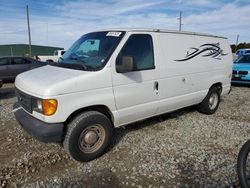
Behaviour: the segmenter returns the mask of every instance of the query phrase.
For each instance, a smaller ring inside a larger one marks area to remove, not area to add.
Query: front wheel
[[[249,158],[250,146],[250,140],[248,140],[242,147],[239,153],[237,161],[237,172],[241,188],[249,188],[250,186],[250,162]]]
[[[93,111],[89,111],[81,114],[76,117],[68,124],[67,129],[66,135],[63,143],[64,147],[70,155],[75,160],[83,162],[92,160],[100,156],[104,153],[108,146],[112,137],[113,127],[110,121],[106,116],[99,112]]]
[[[198,107],[198,111],[205,114],[211,114],[215,113],[218,108],[220,101],[220,91],[217,87],[214,87],[210,88],[208,93],[204,100],[200,103]]]

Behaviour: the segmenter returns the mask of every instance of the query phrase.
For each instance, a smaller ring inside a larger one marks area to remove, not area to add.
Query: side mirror
[[[118,58],[118,62],[116,62],[116,69],[118,73],[123,73],[130,72],[134,70],[134,61],[132,56],[123,56],[120,58]]]

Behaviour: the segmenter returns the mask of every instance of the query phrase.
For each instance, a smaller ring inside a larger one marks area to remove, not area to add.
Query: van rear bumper
[[[63,130],[64,126],[63,123],[56,123],[52,124],[46,123],[37,119],[33,117],[22,109],[19,104],[20,103],[16,102],[13,107],[14,111],[14,114],[16,119],[25,131],[32,135],[33,137],[42,142],[48,143],[49,142],[62,142],[63,134]]]

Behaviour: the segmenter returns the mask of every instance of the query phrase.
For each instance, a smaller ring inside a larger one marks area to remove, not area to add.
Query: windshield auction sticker
[[[121,32],[109,32],[105,35],[107,36],[111,36],[118,37],[121,35]]]

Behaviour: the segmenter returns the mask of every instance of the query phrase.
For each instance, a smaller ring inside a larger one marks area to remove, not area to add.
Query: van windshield
[[[103,32],[97,32],[91,33],[84,35],[73,44],[64,54],[59,60],[59,66],[62,65],[62,67],[73,68],[78,67],[77,69],[87,70],[92,71],[99,70],[105,66],[109,58],[122,38],[124,34],[124,32],[118,31],[107,31]]]

